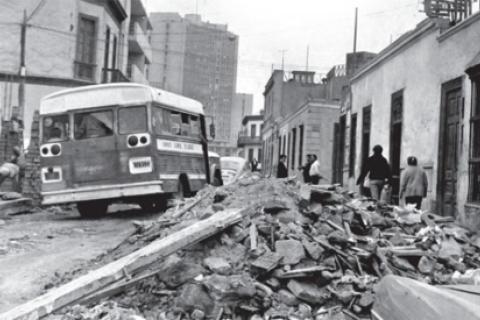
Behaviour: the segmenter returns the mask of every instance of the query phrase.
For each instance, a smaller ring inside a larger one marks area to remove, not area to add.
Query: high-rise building
[[[208,122],[213,123],[215,128],[215,140],[211,145],[215,147],[233,147],[231,137],[238,133],[231,130],[231,114],[236,88],[238,45],[238,36],[228,31],[227,25],[217,24],[203,21],[199,15],[193,14],[188,14],[183,17],[176,13],[165,13],[157,12],[150,15],[153,28],[152,38],[153,56],[149,81],[154,86],[190,97],[203,103]]]

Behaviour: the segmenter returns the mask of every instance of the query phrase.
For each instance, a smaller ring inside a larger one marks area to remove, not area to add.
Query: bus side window
[[[176,135],[181,135],[181,115],[179,112],[171,111],[170,114],[170,125],[171,123],[170,130],[171,134]]]
[[[182,121],[181,126],[181,135],[184,136],[190,136],[191,134],[191,130],[190,126],[189,115],[187,114],[182,113],[181,116]]]
[[[191,128],[191,132],[192,136],[196,137],[200,136],[201,133],[200,124],[199,118],[200,117],[191,115],[190,118]]]
[[[153,107],[152,110],[152,126],[155,133],[156,134],[169,134],[170,132],[169,119],[169,111],[167,111],[161,108],[157,107]]]

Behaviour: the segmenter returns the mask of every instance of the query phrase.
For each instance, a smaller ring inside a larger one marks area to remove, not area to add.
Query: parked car
[[[209,151],[208,154],[209,158],[210,170],[210,183],[214,186],[219,186],[223,185],[222,173],[221,168],[220,157],[217,153]]]
[[[222,178],[224,185],[230,184],[236,180],[245,172],[249,170],[249,165],[247,161],[243,158],[237,157],[221,157],[220,160],[221,166]]]

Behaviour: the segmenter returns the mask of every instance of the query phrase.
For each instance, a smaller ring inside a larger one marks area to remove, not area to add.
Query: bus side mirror
[[[210,124],[209,129],[209,137],[213,140],[215,137],[215,126],[212,122],[212,124]]]

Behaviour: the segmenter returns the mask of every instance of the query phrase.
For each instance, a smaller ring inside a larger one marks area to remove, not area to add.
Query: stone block
[[[232,269],[230,264],[224,259],[220,257],[208,257],[203,260],[203,264],[210,270],[213,272],[223,275],[227,275],[227,274],[231,273]]]
[[[280,240],[275,242],[275,250],[278,255],[282,257],[281,264],[286,265],[294,265],[300,262],[305,256],[305,251],[301,242],[296,240]]]

